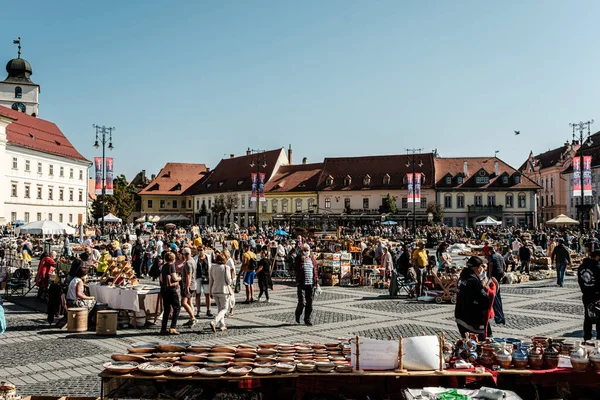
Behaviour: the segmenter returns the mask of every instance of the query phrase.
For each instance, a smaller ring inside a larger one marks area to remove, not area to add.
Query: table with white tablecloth
[[[135,317],[139,318],[153,316],[160,312],[159,302],[160,288],[142,289],[135,289],[119,288],[111,286],[92,284],[89,285],[90,296],[94,296],[97,302],[107,304],[109,308],[117,310],[125,310],[132,311]]]

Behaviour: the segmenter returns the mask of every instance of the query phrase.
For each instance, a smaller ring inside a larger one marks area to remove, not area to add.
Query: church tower
[[[6,66],[6,70],[8,75],[4,81],[0,81],[0,106],[4,106],[34,116],[38,116],[38,111],[39,105],[38,100],[38,96],[40,92],[40,86],[31,81],[32,69],[30,63],[21,57],[21,38],[12,42],[18,45],[18,57],[9,61]]]

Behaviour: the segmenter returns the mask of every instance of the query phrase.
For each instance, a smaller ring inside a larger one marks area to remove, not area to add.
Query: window
[[[26,198],[30,198],[30,185],[28,184],[25,185],[24,197]]]
[[[59,215],[59,222],[61,222],[62,224],[63,220],[63,215],[61,212]]]
[[[184,209],[186,208],[186,202],[185,200],[181,200],[181,208]]]
[[[386,174],[383,178],[383,184],[385,185],[389,185],[390,183],[390,178],[389,174]]]
[[[505,199],[505,207],[508,208],[513,208],[514,206],[514,197],[512,193],[507,193]]]
[[[487,205],[490,206],[495,206],[496,204],[496,197],[494,193],[489,193],[487,197]]]
[[[153,200],[149,199],[147,201],[147,208],[149,209],[153,208]]]
[[[289,211],[288,201],[287,199],[283,199],[282,202],[282,213],[288,213]]]
[[[519,193],[518,198],[518,207],[521,208],[525,208],[526,206],[526,195],[523,193]]]
[[[475,181],[476,184],[479,185],[484,185],[489,183],[489,177],[487,176],[476,176]]]
[[[160,208],[162,209],[166,208],[166,201],[163,199],[161,199],[160,202]],[[210,206],[210,199],[209,201],[209,208]]]
[[[544,197],[542,196],[540,196],[540,201],[542,209],[544,206]]]
[[[548,181],[548,177],[546,177],[545,180],[545,186],[543,187],[548,188],[549,188]],[[516,175],[515,177],[515,183],[516,181]]]
[[[573,198],[571,198],[570,201],[570,206],[573,207]]]
[[[508,175],[507,177],[506,175],[502,177],[502,184],[508,184]]]
[[[42,186],[37,186],[37,199],[42,199]]]
[[[328,176],[327,180],[326,181],[326,186],[332,186],[334,181],[333,177],[332,176]]]
[[[74,178],[74,169],[72,168],[70,168],[69,178],[72,179]]]
[[[445,182],[448,186],[449,185],[452,183],[452,177],[450,176],[446,176],[445,178]]]
[[[351,199],[349,198],[345,198],[344,201],[344,206],[347,210],[348,209],[351,207]]]
[[[83,201],[83,190],[79,190],[78,195],[78,201],[81,202]]]
[[[313,210],[314,212],[315,204],[315,199],[311,198],[309,199],[308,200],[308,209],[309,211]]]
[[[444,208],[448,208],[448,209],[452,208],[452,195],[450,194],[445,194],[444,199]]]
[[[30,172],[30,160],[26,160],[25,163],[25,170],[26,172]]]
[[[514,178],[514,182],[515,184],[519,184],[521,181],[521,176],[519,175],[515,175]],[[548,182],[546,177],[546,179],[546,185]]]
[[[465,207],[464,196],[463,194],[458,194],[457,197],[456,201],[457,205],[457,208],[461,209]]]
[[[48,198],[49,200],[53,200],[53,188],[51,187],[49,187],[48,192]]]
[[[40,162],[38,162],[37,166],[37,170],[38,174],[42,174],[42,163]]]
[[[552,176],[550,179],[550,188],[553,188],[554,184],[554,180]]]
[[[480,193],[476,193],[474,197],[474,205],[477,206],[482,206],[482,195]]]
[[[79,180],[83,180],[83,170],[79,170]]]
[[[245,208],[245,199],[246,199],[245,195],[242,195],[240,198],[240,204],[242,208]]]
[[[344,180],[344,186],[350,186],[352,182],[352,178],[348,175],[347,175]]]
[[[423,197],[421,197],[420,203],[420,207],[426,209],[427,207],[427,198]]]
[[[172,208],[175,209],[177,208],[177,204],[178,204],[177,200],[172,200]]]
[[[69,223],[73,223],[73,214],[69,214]]]
[[[549,200],[548,197],[548,195],[546,195],[545,198],[546,205],[549,206],[550,204],[548,200]]]
[[[369,198],[363,198],[363,209],[369,209]]]
[[[37,213],[37,221],[41,221],[42,219],[42,213]]]
[[[63,188],[59,188],[59,201],[64,201],[64,190]]]
[[[53,176],[53,165],[49,165],[49,175],[52,176]]]
[[[17,220],[17,213],[15,212],[11,212],[11,221],[13,221],[13,222]]]
[[[16,87],[15,88],[15,98],[20,99],[22,98],[22,88],[18,86]]]
[[[192,200],[188,200],[188,209],[191,209],[192,207]]]
[[[12,162],[12,168],[14,169],[18,169],[18,159],[15,157],[13,157]]]
[[[365,186],[369,186],[371,181],[371,177],[368,175],[366,175],[363,180],[363,185]]]
[[[262,213],[267,213],[267,203],[265,200],[264,202],[260,202],[261,206]]]
[[[74,201],[74,191],[73,189],[69,189],[69,201]]]
[[[408,199],[405,197],[404,196],[401,200],[401,208],[405,209],[408,208]]]
[[[60,170],[59,174],[59,177],[64,177],[64,167],[61,166],[59,172]]]
[[[330,209],[331,207],[331,200],[330,198],[326,198],[325,201],[325,209]]]
[[[295,202],[295,211],[300,212],[302,211],[302,199],[296,199]]]
[[[11,196],[13,197],[17,197],[18,192],[17,191],[17,183],[12,183],[11,186]]]
[[[51,221],[53,220],[53,215],[52,213],[48,213],[48,220]]]
[[[273,199],[271,203],[272,211],[272,213],[277,213],[278,211],[278,201],[275,199]]]
[[[211,206],[212,199],[208,199],[208,207],[210,210]]]

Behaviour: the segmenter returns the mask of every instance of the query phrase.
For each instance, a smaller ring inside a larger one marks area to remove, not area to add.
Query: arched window
[[[481,193],[476,193],[474,196],[474,205],[477,206],[482,206],[482,197]]]
[[[288,201],[287,199],[283,199],[282,202],[282,213],[287,213],[289,212]]]
[[[315,199],[311,198],[309,199],[308,200],[308,209],[309,211],[313,210],[313,209],[315,205]]]
[[[273,199],[271,203],[272,213],[277,213],[278,203],[277,199]]]
[[[296,199],[295,202],[295,211],[297,212],[301,212],[302,210],[302,199]]]
[[[16,88],[15,86],[15,98],[19,98],[18,99],[22,98],[22,88],[17,86]]]
[[[462,209],[465,208],[464,195],[465,194],[460,193],[456,195],[458,196],[457,197],[456,201],[457,205],[456,205],[458,209]]]
[[[514,206],[514,197],[512,193],[507,193],[505,197],[505,207],[508,208],[513,208]]]
[[[496,197],[494,193],[488,193],[487,200],[487,205],[490,206],[495,206],[496,204]]]
[[[383,184],[385,185],[389,185],[390,183],[390,176],[391,175],[387,174],[383,177]]]
[[[554,180],[552,176],[550,179],[550,188],[553,188],[554,184]]]
[[[452,209],[452,195],[448,193],[447,192],[444,196],[444,208],[450,209],[451,207]]]
[[[352,182],[352,178],[348,175],[347,175],[344,180],[344,186],[350,186]]]
[[[371,177],[367,174],[364,178],[363,181],[363,185],[365,186],[369,186],[371,181]]]

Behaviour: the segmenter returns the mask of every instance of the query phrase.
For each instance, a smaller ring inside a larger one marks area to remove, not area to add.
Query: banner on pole
[[[573,197],[580,197],[581,195],[581,173],[580,158],[576,156],[573,160]]]
[[[114,191],[113,184],[113,163],[114,161],[112,157],[107,157],[106,160],[106,184],[105,193],[108,195],[113,195]]]
[[[414,201],[413,190],[413,175],[411,174],[407,174],[407,178],[408,192],[407,201],[408,203],[412,203]]]
[[[420,203],[421,199],[421,173],[415,173],[414,180],[415,185],[414,194],[414,201],[418,203]]]
[[[102,158],[100,157],[94,157],[95,175],[95,189],[94,193],[97,195],[102,193]]]
[[[593,196],[592,187],[592,181],[591,168],[592,156],[584,156],[583,178],[583,182],[584,196]]]
[[[251,202],[252,202],[256,201],[257,197],[257,174],[255,173],[251,173],[251,180],[252,184],[251,189],[252,187],[251,198]]]
[[[264,202],[266,201],[265,197],[264,188],[265,182],[265,178],[266,174],[264,173],[260,173],[259,176],[259,190],[258,188],[259,196],[259,200],[260,202]]]

